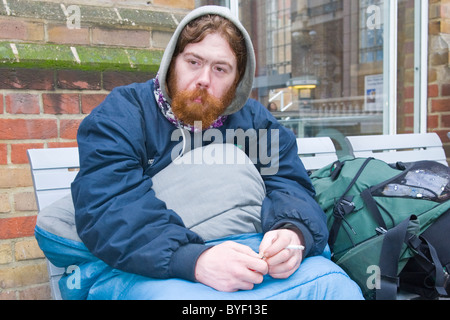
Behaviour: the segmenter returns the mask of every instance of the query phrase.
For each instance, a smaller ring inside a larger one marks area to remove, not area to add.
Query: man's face
[[[168,86],[172,96],[172,109],[175,115],[184,122],[192,125],[194,121],[202,121],[203,129],[208,128],[226,109],[234,97],[235,91],[235,81],[237,77],[237,60],[231,48],[226,40],[218,34],[214,33],[206,36],[201,42],[188,44],[182,53],[178,55],[175,61],[174,74],[169,80]]]

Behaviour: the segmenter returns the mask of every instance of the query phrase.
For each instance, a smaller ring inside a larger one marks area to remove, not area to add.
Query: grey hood
[[[159,80],[162,93],[167,101],[171,104],[171,99],[167,93],[166,82],[166,77],[174,52],[178,39],[182,31],[189,22],[201,16],[208,14],[214,14],[222,16],[234,23],[244,36],[247,49],[247,60],[246,71],[237,88],[235,97],[223,114],[224,115],[229,115],[238,111],[244,106],[250,95],[252,89],[255,71],[255,58],[253,46],[250,37],[245,29],[238,19],[233,16],[228,8],[219,6],[202,6],[192,11],[184,17],[175,31],[164,53],[159,70]]]

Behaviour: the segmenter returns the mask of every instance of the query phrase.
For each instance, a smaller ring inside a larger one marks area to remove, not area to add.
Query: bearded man
[[[324,214],[314,199],[314,191],[308,176],[298,156],[295,136],[277,122],[259,102],[249,99],[255,71],[255,59],[251,40],[240,22],[223,7],[207,6],[191,11],[179,25],[165,51],[157,77],[147,82],[116,88],[80,125],[78,136],[80,171],[72,185],[72,192],[78,236],[91,254],[117,272],[107,280],[102,277],[96,290],[91,289],[89,298],[162,298],[187,299],[240,298],[239,293],[254,292],[252,298],[267,298],[295,287],[290,298],[305,298],[332,299],[361,298],[359,289],[342,271],[339,281],[325,281],[323,276],[337,266],[321,255],[326,247],[328,233]],[[211,146],[224,154],[226,159],[250,156],[252,144],[266,147],[276,169],[269,174],[261,174],[268,167],[261,154],[253,155],[245,165],[183,164],[184,159]],[[256,133],[247,144],[236,146],[236,134],[230,141],[229,132]],[[309,279],[307,266],[302,270],[305,259],[319,273]],[[200,146],[191,147],[198,134],[203,135]],[[184,145],[178,158],[174,160],[173,153],[180,145]],[[173,138],[176,132],[182,132],[182,141]],[[310,286],[301,290],[297,280]],[[295,282],[278,282],[288,278]]]

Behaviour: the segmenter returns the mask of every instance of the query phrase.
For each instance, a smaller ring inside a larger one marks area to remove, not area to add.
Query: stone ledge
[[[162,58],[163,50],[135,49],[128,49],[104,47],[59,45],[54,44],[14,43],[16,42],[0,42],[0,67],[40,68],[47,69],[76,69],[80,70],[113,71],[134,71],[157,72]]]
[[[86,5],[76,5],[80,10],[81,15],[80,20],[82,26],[87,25],[115,26],[144,27],[173,30],[175,29],[178,23],[188,11],[182,10],[161,11],[150,8],[146,10],[116,7],[118,8]],[[7,0],[0,4],[0,16],[7,16],[63,22],[67,20],[66,14],[74,14],[66,11],[70,5],[50,2],[22,0]]]

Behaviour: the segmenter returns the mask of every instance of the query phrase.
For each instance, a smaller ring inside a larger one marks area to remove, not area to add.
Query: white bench
[[[78,171],[79,165],[78,148],[55,148],[53,149],[32,149],[28,150],[28,154],[38,208],[39,211],[70,193],[70,186]],[[332,141],[329,137],[316,137],[312,138],[298,138],[297,143],[299,156],[304,164],[306,170],[315,170],[330,164],[338,159],[334,145]],[[366,142],[358,137],[349,137],[349,142],[356,142],[351,145],[356,155],[361,156],[378,156],[382,153],[370,150],[367,146],[374,146],[372,141],[379,140],[386,141],[387,139],[394,141],[394,136],[378,136],[379,139],[371,138],[367,135],[362,138],[369,138]],[[63,268],[57,268],[47,260],[52,296],[53,300],[61,299],[58,282],[65,271]],[[394,152],[390,159],[399,159],[402,161],[410,161],[418,159],[416,158],[411,158],[411,154],[406,151]],[[357,142],[365,146],[365,152],[370,151],[369,153],[358,153]],[[430,143],[422,139],[415,142],[420,141],[429,149]],[[445,160],[445,155],[440,152],[435,152],[440,158]],[[406,158],[399,156],[404,153],[408,155]],[[433,147],[438,148],[437,143],[432,143]],[[404,145],[397,143],[397,149],[401,145],[404,149]],[[437,160],[430,156],[426,159]],[[381,147],[372,149],[379,151]],[[412,148],[411,144],[408,144],[408,148]],[[427,136],[434,139],[432,135]],[[443,151],[441,142],[440,147]]]
[[[373,157],[384,161],[388,163],[394,163],[398,161],[409,162],[424,160],[432,160],[448,165],[442,143],[439,137],[436,133],[425,133],[423,134],[409,134],[387,135],[349,136],[345,138],[349,146],[349,150],[352,155],[356,157]]]
[[[28,150],[28,155],[34,186],[36,200],[39,212],[44,208],[70,193],[70,185],[77,173],[79,166],[78,148],[54,148],[52,149],[32,149]],[[51,292],[53,300],[60,300],[61,298],[58,282],[61,277],[65,272],[64,268],[59,268],[55,266],[47,260],[47,265],[50,283]]]
[[[298,152],[299,156],[303,163],[306,169],[311,171],[319,169],[337,160],[338,160],[335,147],[330,137],[310,137],[308,138],[297,138],[297,142]]]

